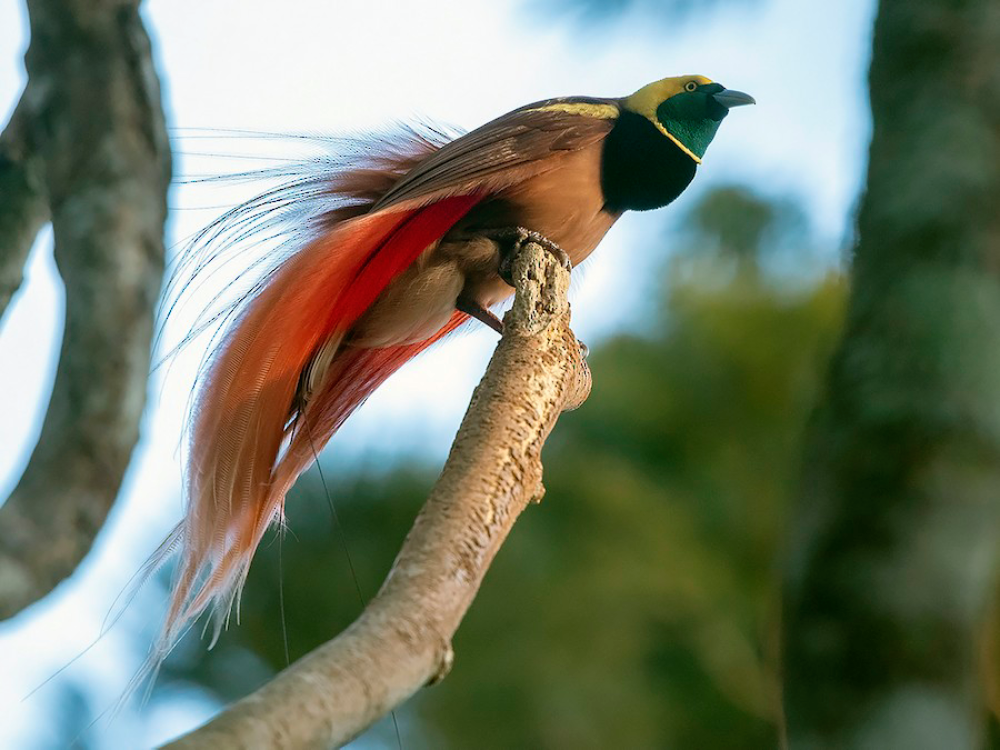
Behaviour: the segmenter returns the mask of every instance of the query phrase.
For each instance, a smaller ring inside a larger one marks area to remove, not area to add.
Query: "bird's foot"
[[[499,275],[509,286],[514,286],[513,277],[513,260],[523,246],[528,243],[536,243],[552,254],[568,271],[572,269],[572,263],[567,253],[558,245],[540,233],[520,227],[510,227],[491,231],[486,235],[500,246],[500,256]]]

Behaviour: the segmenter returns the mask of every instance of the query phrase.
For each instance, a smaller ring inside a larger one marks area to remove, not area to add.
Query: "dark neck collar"
[[[646,117],[623,110],[616,123],[604,141],[601,170],[601,185],[607,210],[612,213],[619,213],[625,210],[648,210],[665,206],[678,197],[693,179],[697,166],[693,159],[660,132]]]

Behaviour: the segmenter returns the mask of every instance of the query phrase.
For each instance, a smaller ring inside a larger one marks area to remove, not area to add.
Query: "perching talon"
[[[513,260],[525,243],[532,242],[538,244],[558,259],[560,263],[568,271],[572,271],[572,263],[567,253],[558,245],[540,233],[520,227],[514,227],[489,231],[485,235],[499,244],[501,258],[499,268],[499,276],[510,286],[514,286],[512,271]]]

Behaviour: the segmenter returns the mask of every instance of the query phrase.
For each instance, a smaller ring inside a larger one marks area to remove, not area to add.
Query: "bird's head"
[[[625,99],[622,104],[623,108],[645,117],[665,136],[670,139],[694,160],[699,163],[722,121],[731,107],[756,103],[753,97],[742,92],[731,90],[702,76],[688,75],[668,78],[646,85]]]

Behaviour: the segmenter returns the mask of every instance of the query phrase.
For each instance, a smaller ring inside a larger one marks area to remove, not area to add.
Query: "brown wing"
[[[619,100],[579,97],[570,97],[537,102],[510,112],[448,143],[408,172],[375,206],[376,210],[399,202],[424,199],[434,194],[462,194],[487,185],[493,189],[514,183],[546,169],[545,160],[554,154],[583,148],[605,137],[614,125],[619,112]]]

